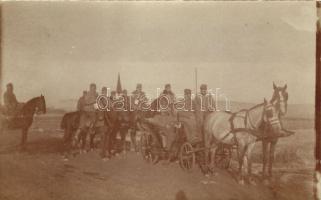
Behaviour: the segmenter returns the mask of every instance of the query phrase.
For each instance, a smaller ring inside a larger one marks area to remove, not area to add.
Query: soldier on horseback
[[[79,111],[83,111],[83,110],[85,103],[85,98],[87,94],[87,92],[85,89],[83,92],[83,96],[80,97],[77,103],[77,110]]]
[[[96,90],[96,84],[92,83],[91,85],[90,83],[90,87],[88,92],[84,98],[83,112],[81,112],[79,124],[79,126],[75,134],[75,139],[77,142],[80,138],[81,133],[82,133],[86,134],[88,130],[93,128],[96,118],[96,110],[95,106],[98,95],[97,91]]]
[[[171,85],[166,83],[165,88],[161,94],[160,95],[158,99],[159,103],[158,101],[159,107],[159,111],[164,111],[160,113],[162,114],[174,114],[174,105],[176,98],[175,100],[175,95],[172,91],[171,89]]]
[[[136,86],[136,91],[135,89],[132,93],[130,104],[131,108],[130,106],[130,109],[137,110],[141,110],[142,106],[141,103],[146,101],[146,96],[142,89],[142,84],[140,83],[139,82]],[[131,106],[133,104],[135,105]]]
[[[5,93],[4,94],[4,103],[6,114],[9,116],[13,116],[17,113],[18,107],[19,104],[13,91],[14,90],[13,85],[12,83],[8,83],[6,87],[7,89]]]

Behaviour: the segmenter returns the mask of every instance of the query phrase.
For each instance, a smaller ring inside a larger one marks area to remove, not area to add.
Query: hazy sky
[[[291,103],[314,103],[315,60],[315,2],[309,2],[233,2],[185,2],[164,2],[160,3],[134,2],[110,2],[82,3],[78,2],[24,3],[7,2],[3,7],[3,48],[4,84],[10,81],[14,83],[17,96],[22,102],[36,95],[44,94],[49,105],[58,107],[63,100],[77,99],[92,81],[98,84],[99,91],[102,85],[115,88],[118,72],[120,72],[123,86],[130,91],[134,90],[136,83],[141,81],[145,92],[155,94],[157,86],[162,88],[165,83],[171,83],[175,93],[181,93],[184,88],[195,89],[194,68],[198,67],[198,83],[208,83],[210,88],[219,88],[232,101],[262,102],[263,98],[271,98],[273,81],[280,85],[287,83]]]

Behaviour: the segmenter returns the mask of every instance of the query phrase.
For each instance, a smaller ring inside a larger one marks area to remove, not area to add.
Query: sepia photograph
[[[313,1],[107,1],[31,1],[11,2],[0,2],[0,200],[224,200],[300,200],[321,199],[321,24],[318,20],[321,16],[321,3]]]

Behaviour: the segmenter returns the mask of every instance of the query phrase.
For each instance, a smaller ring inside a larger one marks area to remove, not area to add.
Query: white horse
[[[268,168],[268,176],[266,177],[272,177],[272,167],[274,159],[275,146],[276,146],[278,139],[278,137],[268,137],[263,140],[262,139],[263,155],[263,165],[262,174],[264,179],[266,176],[266,168]],[[273,82],[273,86],[274,92],[272,98],[270,101],[271,104],[275,105],[279,113],[278,112],[279,118],[280,118],[286,114],[287,112],[287,104],[288,98],[287,87],[286,83],[284,87],[277,87]],[[286,132],[290,135],[294,133],[283,129],[282,130]],[[268,132],[270,130],[268,129],[264,131]]]
[[[262,139],[267,136],[264,130],[268,127],[270,131],[269,134],[273,134],[277,136],[282,136],[286,134],[283,131],[279,118],[279,107],[264,99],[264,103],[255,106],[249,109],[242,110],[236,113],[220,112],[213,112],[206,117],[204,124],[204,140],[205,148],[207,149],[205,158],[209,158],[208,154],[210,149],[214,151],[219,146],[216,144],[220,144],[236,145],[239,164],[239,173],[240,177],[239,181],[240,185],[244,183],[244,177],[247,177],[249,182],[253,183],[251,176],[251,154],[257,140]],[[243,164],[247,166],[247,172],[246,174]],[[208,165],[209,160],[206,160]]]

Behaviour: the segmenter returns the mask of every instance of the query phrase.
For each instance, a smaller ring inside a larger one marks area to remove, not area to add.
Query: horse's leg
[[[247,174],[249,183],[255,185],[255,183],[252,176],[252,151],[255,146],[255,137],[253,141],[253,142],[249,144],[248,145],[246,150],[247,164]]]
[[[109,141],[110,130],[106,131],[105,131],[101,133],[101,156],[103,160],[105,160],[109,158],[110,156]],[[106,150],[107,148],[108,155],[106,155]]]
[[[23,128],[22,131],[21,148],[21,150],[24,150],[26,146],[27,136],[28,132],[28,128]]]
[[[82,128],[78,128],[74,134],[73,133],[72,146],[73,148],[77,148],[79,144],[79,142],[81,138],[83,130]]]
[[[87,142],[88,130],[87,128],[87,130],[82,132],[80,139],[81,144],[80,149],[82,153],[85,153],[86,152],[85,148],[86,149]]]
[[[237,136],[237,153],[239,165],[238,168],[238,177],[239,175],[238,183],[242,185],[244,184],[244,175],[243,168],[244,160],[246,149],[246,144],[245,146],[243,138],[238,138]]]
[[[89,135],[90,137],[90,141],[89,146],[91,151],[93,151],[95,147],[94,143],[94,139],[97,133],[98,134],[102,134],[101,131],[101,127],[96,127],[94,130],[94,132],[91,131]]]
[[[274,156],[276,144],[277,144],[277,139],[276,139],[272,141],[270,145],[270,152],[268,171],[269,177],[272,177],[272,168],[274,160]]]
[[[108,148],[109,146],[109,153],[112,154],[112,151],[116,150],[115,149],[115,144],[117,133],[118,128],[116,128],[114,127],[111,131],[109,135]]]
[[[131,149],[134,149],[135,152],[137,152],[136,139],[136,128],[130,130],[131,144],[134,146],[132,147],[131,145]]]
[[[64,130],[63,142],[62,147],[62,154],[65,160],[69,159],[68,158],[68,154],[70,153],[70,147],[72,140],[72,129],[71,131],[70,127],[66,127]]]
[[[211,134],[207,132],[204,132],[203,134],[204,146],[205,150],[204,151],[204,157],[203,170],[205,174],[205,176],[209,176],[210,172],[211,172],[210,165],[210,161],[209,154],[210,156],[211,139]]]
[[[126,136],[128,132],[128,129],[126,128],[122,128],[120,129],[121,143],[121,150],[122,150],[125,155],[126,153]]]
[[[267,156],[268,152],[269,142],[265,140],[263,140],[262,143],[263,160],[262,163],[263,161],[262,165],[263,163],[262,168],[262,176],[264,180],[266,176],[266,167],[268,159],[268,154]]]

